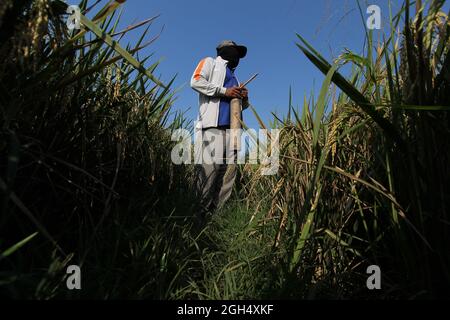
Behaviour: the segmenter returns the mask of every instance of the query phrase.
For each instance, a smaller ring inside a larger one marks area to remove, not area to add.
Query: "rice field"
[[[98,2],[83,0],[80,4],[85,30],[67,31],[65,2],[44,0],[4,0],[0,5],[0,111],[0,296],[16,299],[425,299],[450,298],[450,289],[450,125],[450,25],[448,14],[442,10],[445,0],[405,1],[400,12],[391,12],[391,26],[381,41],[368,30],[363,56],[347,50],[329,62],[307,41],[307,35],[293,35],[301,58],[310,62],[325,75],[318,97],[307,96],[300,102],[289,100],[288,113],[267,123],[260,120],[260,127],[280,129],[280,168],[275,176],[261,175],[262,165],[239,164],[238,181],[230,204],[204,225],[196,221],[200,201],[192,195],[193,167],[173,165],[170,156],[172,130],[191,127],[189,120],[171,110],[176,102],[173,81],[162,83],[156,75],[159,63],[156,57],[137,55],[156,40],[148,37],[154,17],[118,31],[118,9],[125,1],[111,1],[102,7]],[[83,270],[83,290],[66,290],[67,266],[75,264]],[[366,282],[369,265],[379,265],[382,272],[382,290],[367,290]],[[120,41],[128,32],[141,32],[140,41],[123,46]],[[352,75],[344,76],[339,70],[351,65]],[[249,106],[258,119],[257,106]]]

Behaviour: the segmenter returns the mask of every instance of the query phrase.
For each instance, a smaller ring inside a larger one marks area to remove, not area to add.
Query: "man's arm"
[[[213,58],[205,58],[199,63],[192,76],[190,84],[193,89],[198,92],[207,96],[212,97],[222,97],[226,95],[226,88],[221,86],[217,86],[210,82],[209,76],[213,67]]]

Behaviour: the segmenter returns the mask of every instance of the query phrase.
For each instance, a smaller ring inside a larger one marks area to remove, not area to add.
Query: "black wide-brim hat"
[[[216,47],[217,51],[225,47],[234,47],[238,50],[240,59],[241,58],[243,58],[246,56],[247,52],[247,47],[244,47],[246,46],[236,44],[234,41],[228,40],[224,40]]]

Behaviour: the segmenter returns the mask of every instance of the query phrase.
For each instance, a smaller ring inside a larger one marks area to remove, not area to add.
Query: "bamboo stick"
[[[230,103],[230,127],[231,131],[230,138],[230,145],[232,150],[240,151],[241,143],[240,138],[241,120],[242,100],[238,98],[233,98]]]
[[[230,127],[231,131],[230,138],[230,143],[231,149],[236,151],[240,151],[241,147],[241,128],[242,130],[241,122],[242,100],[237,98],[233,98],[230,103]],[[238,87],[243,88],[256,78],[259,75],[256,73],[248,80]]]

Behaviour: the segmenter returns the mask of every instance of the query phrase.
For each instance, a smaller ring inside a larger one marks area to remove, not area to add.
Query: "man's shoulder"
[[[200,60],[199,64],[198,64],[201,69],[207,69],[214,68],[215,64],[215,59],[211,57],[208,56]]]
[[[215,58],[209,56],[207,57],[206,57],[200,60],[202,61],[210,63],[214,63],[215,62]]]

